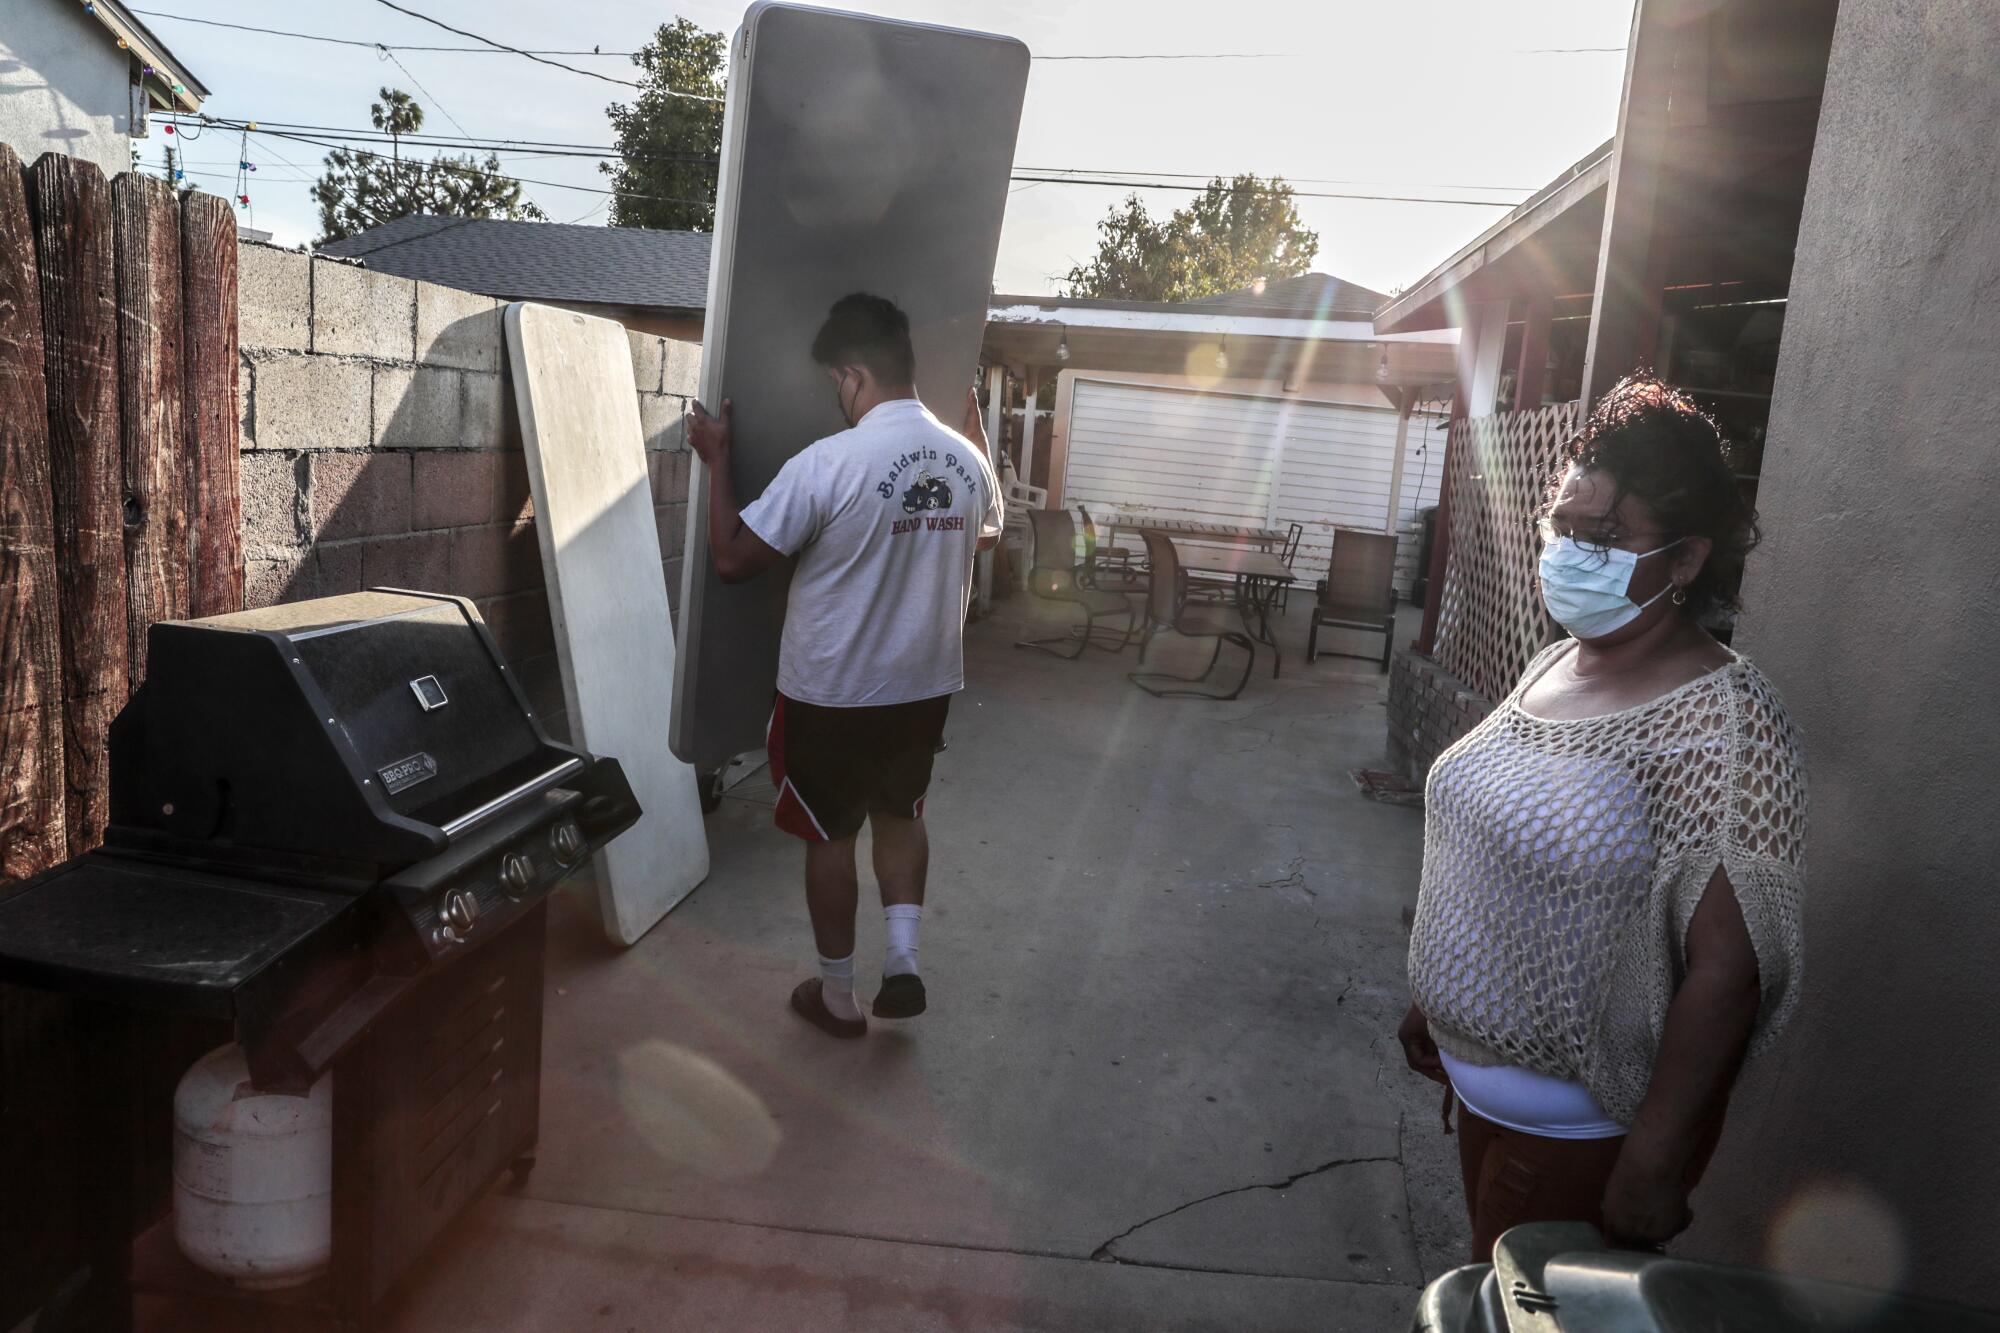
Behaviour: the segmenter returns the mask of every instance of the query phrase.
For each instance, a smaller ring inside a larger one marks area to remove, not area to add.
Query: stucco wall
[[[1992,156],[2000,137],[2000,34],[1990,0],[1871,3],[1842,4],[1797,253],[1761,489],[1769,543],[1751,562],[1739,644],[1773,676],[1805,734],[1811,783],[1804,1006],[1787,1043],[1745,1077],[1724,1147],[1696,1201],[1691,1250],[1808,1269],[1850,1281],[1891,1282],[1989,1307],[2000,1305],[2000,1162],[1991,1122],[2000,1101],[1999,1045],[2000,791],[2000,446],[2000,180]]]
[[[118,49],[109,31],[77,3],[51,3],[47,0],[15,0],[4,7],[4,21],[0,21],[0,141],[12,146],[26,164],[51,151],[92,161],[109,177],[131,168],[129,54]]]

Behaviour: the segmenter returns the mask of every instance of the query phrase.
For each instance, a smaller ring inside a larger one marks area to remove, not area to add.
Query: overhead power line
[[[533,141],[459,140],[443,135],[389,136],[380,131],[278,122],[257,122],[255,133],[271,133],[328,148],[364,143],[389,143],[394,139],[404,146],[456,148],[556,158],[562,157],[717,166],[717,159],[709,155],[681,154],[625,153],[612,146],[568,145]],[[1012,182],[1031,185],[1054,184],[1137,190],[1171,190],[1201,193],[1215,177],[1186,173],[1181,180],[1157,179],[1137,173],[1086,175],[1077,169],[1024,169],[1011,175]],[[1514,207],[1519,201],[1358,191],[1291,190],[1295,198],[1443,204],[1457,206]],[[248,122],[214,118],[214,123],[232,129],[248,128]],[[523,179],[525,183],[547,184],[556,188],[582,189],[586,187]],[[1438,187],[1443,188],[1494,188],[1490,187]]]
[[[445,168],[460,174],[548,187],[598,195],[607,195],[701,206],[713,206],[714,199],[692,199],[653,195],[530,178],[453,163]],[[388,155],[338,142],[331,142],[304,134],[267,129],[259,128],[250,132],[263,136],[270,136],[324,148],[330,151],[343,150],[358,156],[384,161],[394,160]]]
[[[499,50],[511,52],[539,63],[609,83],[639,90],[643,86],[631,80],[620,79],[560,62],[527,50],[496,41],[469,30],[459,28],[390,0],[377,0],[378,4],[390,9]],[[709,102],[721,102],[722,97],[685,93],[670,89],[658,89],[670,96],[690,100]]]
[[[379,46],[378,55],[393,62],[419,91],[465,136],[470,137],[469,133],[456,119],[436,96],[430,92],[387,46]]]
[[[635,52],[575,49],[517,48],[495,43],[479,46],[387,43],[223,21],[134,7],[133,14],[273,36],[369,49],[491,55],[521,55],[533,58],[560,56],[631,59]],[[1316,52],[1184,52],[1180,53],[1115,53],[1031,54],[1032,59],[1039,62],[1176,61],[1205,60],[1290,60],[1319,58]],[[1620,47],[1526,48],[1512,51],[1518,54],[1622,53],[1626,48]],[[572,70],[600,78],[607,77],[588,71]]]
[[[524,54],[535,56],[599,57],[628,59],[635,53],[576,49],[530,49],[518,52],[506,47],[387,43],[317,34],[202,18],[165,11],[134,8],[130,12],[150,17],[165,18],[188,23],[287,38],[370,49],[386,48],[399,51],[460,53],[488,55]]]

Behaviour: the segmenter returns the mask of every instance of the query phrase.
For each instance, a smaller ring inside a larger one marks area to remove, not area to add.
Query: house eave
[[[116,0],[90,0],[87,10],[117,39],[123,42],[137,65],[151,65],[157,73],[145,86],[149,99],[161,109],[198,114],[210,91],[151,31]]]
[[[1609,186],[1613,143],[1609,140],[1531,198],[1506,215],[1400,295],[1375,316],[1372,326],[1379,336],[1441,327],[1458,322],[1437,306],[1465,282],[1535,236],[1585,199]]]

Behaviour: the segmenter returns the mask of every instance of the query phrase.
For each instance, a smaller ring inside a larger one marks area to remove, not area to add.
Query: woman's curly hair
[[[1595,404],[1587,421],[1568,443],[1566,454],[1573,466],[1608,476],[1614,485],[1613,508],[1628,495],[1646,505],[1669,538],[1700,537],[1710,540],[1713,549],[1700,574],[1687,587],[1686,613],[1698,619],[1714,612],[1739,610],[1738,590],[1746,558],[1761,538],[1757,512],[1745,497],[1731,465],[1729,447],[1716,424],[1688,395],[1647,372],[1635,372],[1622,379]]]

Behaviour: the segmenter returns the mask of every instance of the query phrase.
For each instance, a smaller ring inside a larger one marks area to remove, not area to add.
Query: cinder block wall
[[[1406,777],[1422,782],[1438,756],[1479,724],[1492,710],[1495,704],[1438,666],[1431,658],[1407,649],[1394,654],[1391,665],[1388,706],[1388,746],[1391,759]]]
[[[253,243],[239,246],[241,481],[247,602],[251,607],[391,585],[472,597],[553,734],[568,734],[499,304],[490,298]],[[697,380],[700,347],[635,332],[629,335],[668,594],[677,603],[690,459],[681,436],[681,416]]]

